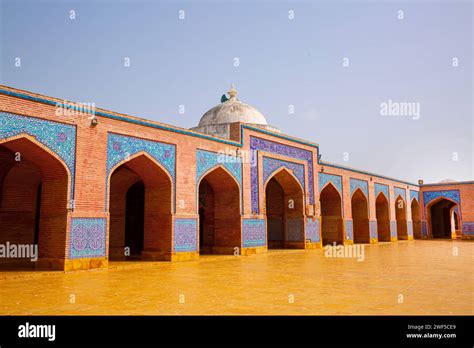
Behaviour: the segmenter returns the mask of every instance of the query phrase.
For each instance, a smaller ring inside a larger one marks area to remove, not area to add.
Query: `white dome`
[[[212,108],[204,114],[200,120],[198,127],[221,124],[225,124],[237,122],[260,125],[267,125],[267,122],[265,118],[258,110],[251,106],[243,103],[236,98],[237,91],[232,87],[228,93],[231,98]]]

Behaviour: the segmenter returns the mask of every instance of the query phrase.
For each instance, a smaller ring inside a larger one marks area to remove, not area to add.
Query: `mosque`
[[[222,98],[220,103],[205,113],[196,127],[185,129],[114,112],[68,103],[60,99],[0,85],[0,244],[38,245],[39,257],[33,264],[37,269],[72,270],[108,267],[109,260],[183,261],[196,259],[205,254],[251,255],[275,248],[314,249],[326,244],[393,243],[403,240],[440,238],[451,239],[472,239],[474,235],[474,182],[413,183],[321,161],[318,144],[287,135],[269,124],[261,112],[239,100],[233,86]],[[1,259],[2,266],[17,265],[25,260]]]

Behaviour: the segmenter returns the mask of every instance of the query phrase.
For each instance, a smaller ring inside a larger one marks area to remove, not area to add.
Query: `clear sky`
[[[45,1],[0,0],[1,41],[0,83],[10,86],[74,101],[95,103],[98,107],[188,128],[196,125],[204,112],[220,102],[220,97],[234,82],[241,100],[259,109],[271,125],[280,127],[284,133],[318,143],[323,160],[415,182],[420,178],[433,183],[445,179],[474,180],[473,63],[473,1],[179,1]],[[409,102],[419,108],[419,118],[415,114],[399,116],[381,114],[381,103]],[[131,60],[129,67],[123,66],[127,57]],[[21,66],[15,66],[16,58],[21,58]],[[184,114],[179,113],[180,104],[185,106]],[[290,104],[294,106],[294,114],[289,113]],[[75,11],[75,19],[71,19],[71,10]]]

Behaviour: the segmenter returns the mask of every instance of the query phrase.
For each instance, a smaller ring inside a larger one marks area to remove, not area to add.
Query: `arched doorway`
[[[340,194],[334,186],[330,183],[324,187],[320,194],[320,195],[322,226],[322,239],[324,245],[336,243],[337,244],[343,244],[343,230],[342,207],[342,202]]]
[[[416,198],[414,198],[411,203],[411,209],[413,228],[413,233],[414,239],[421,239],[422,237],[422,230],[421,223],[420,208],[419,204]]]
[[[199,184],[199,248],[200,254],[234,254],[236,250],[240,250],[241,246],[241,226],[240,203],[240,191],[238,183],[231,174],[221,167],[217,167],[202,178]]]
[[[364,193],[359,189],[357,189],[352,196],[351,203],[351,207],[353,223],[354,243],[370,243],[369,221],[368,212],[368,204],[367,199]]]
[[[397,227],[397,238],[400,240],[407,240],[408,238],[407,228],[406,211],[406,206],[405,202],[401,196],[398,196],[395,201],[395,211]]]
[[[428,220],[430,225],[431,233],[432,238],[452,238],[452,236],[456,230],[456,224],[454,218],[454,209],[457,205],[456,203],[447,199],[443,198],[429,204],[427,208],[428,216]]]
[[[265,211],[267,222],[267,245],[269,249],[286,248],[304,248],[303,206],[304,202],[303,190],[297,179],[284,168],[275,174],[268,180],[265,186]]]
[[[70,187],[69,180],[70,175],[65,164],[33,139],[24,137],[0,143],[0,244],[4,245],[8,242],[17,246],[22,245],[30,245],[30,252],[37,246],[37,262],[30,258],[0,258],[1,267],[31,267],[36,266],[62,269],[64,263],[60,260],[66,259],[67,213]]]
[[[131,260],[138,259],[167,260],[171,258],[172,232],[172,182],[170,177],[158,163],[146,154],[140,154],[119,165],[112,171],[110,178],[109,208],[110,216],[109,249],[109,260]]]
[[[387,197],[383,193],[379,193],[376,199],[376,213],[377,227],[378,241],[391,241],[390,224],[389,205]]]

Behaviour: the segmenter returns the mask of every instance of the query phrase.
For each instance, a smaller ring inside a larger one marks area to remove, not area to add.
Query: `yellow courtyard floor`
[[[323,250],[301,250],[271,251],[267,254],[243,257],[223,256],[202,257],[199,261],[176,263],[112,263],[110,269],[70,273],[54,272],[0,272],[0,314],[29,315],[69,314],[82,315],[156,315],[238,314],[276,315],[409,314],[473,314],[473,265],[474,243],[465,241],[404,241],[365,246],[365,261],[359,262],[355,259],[326,258]]]

